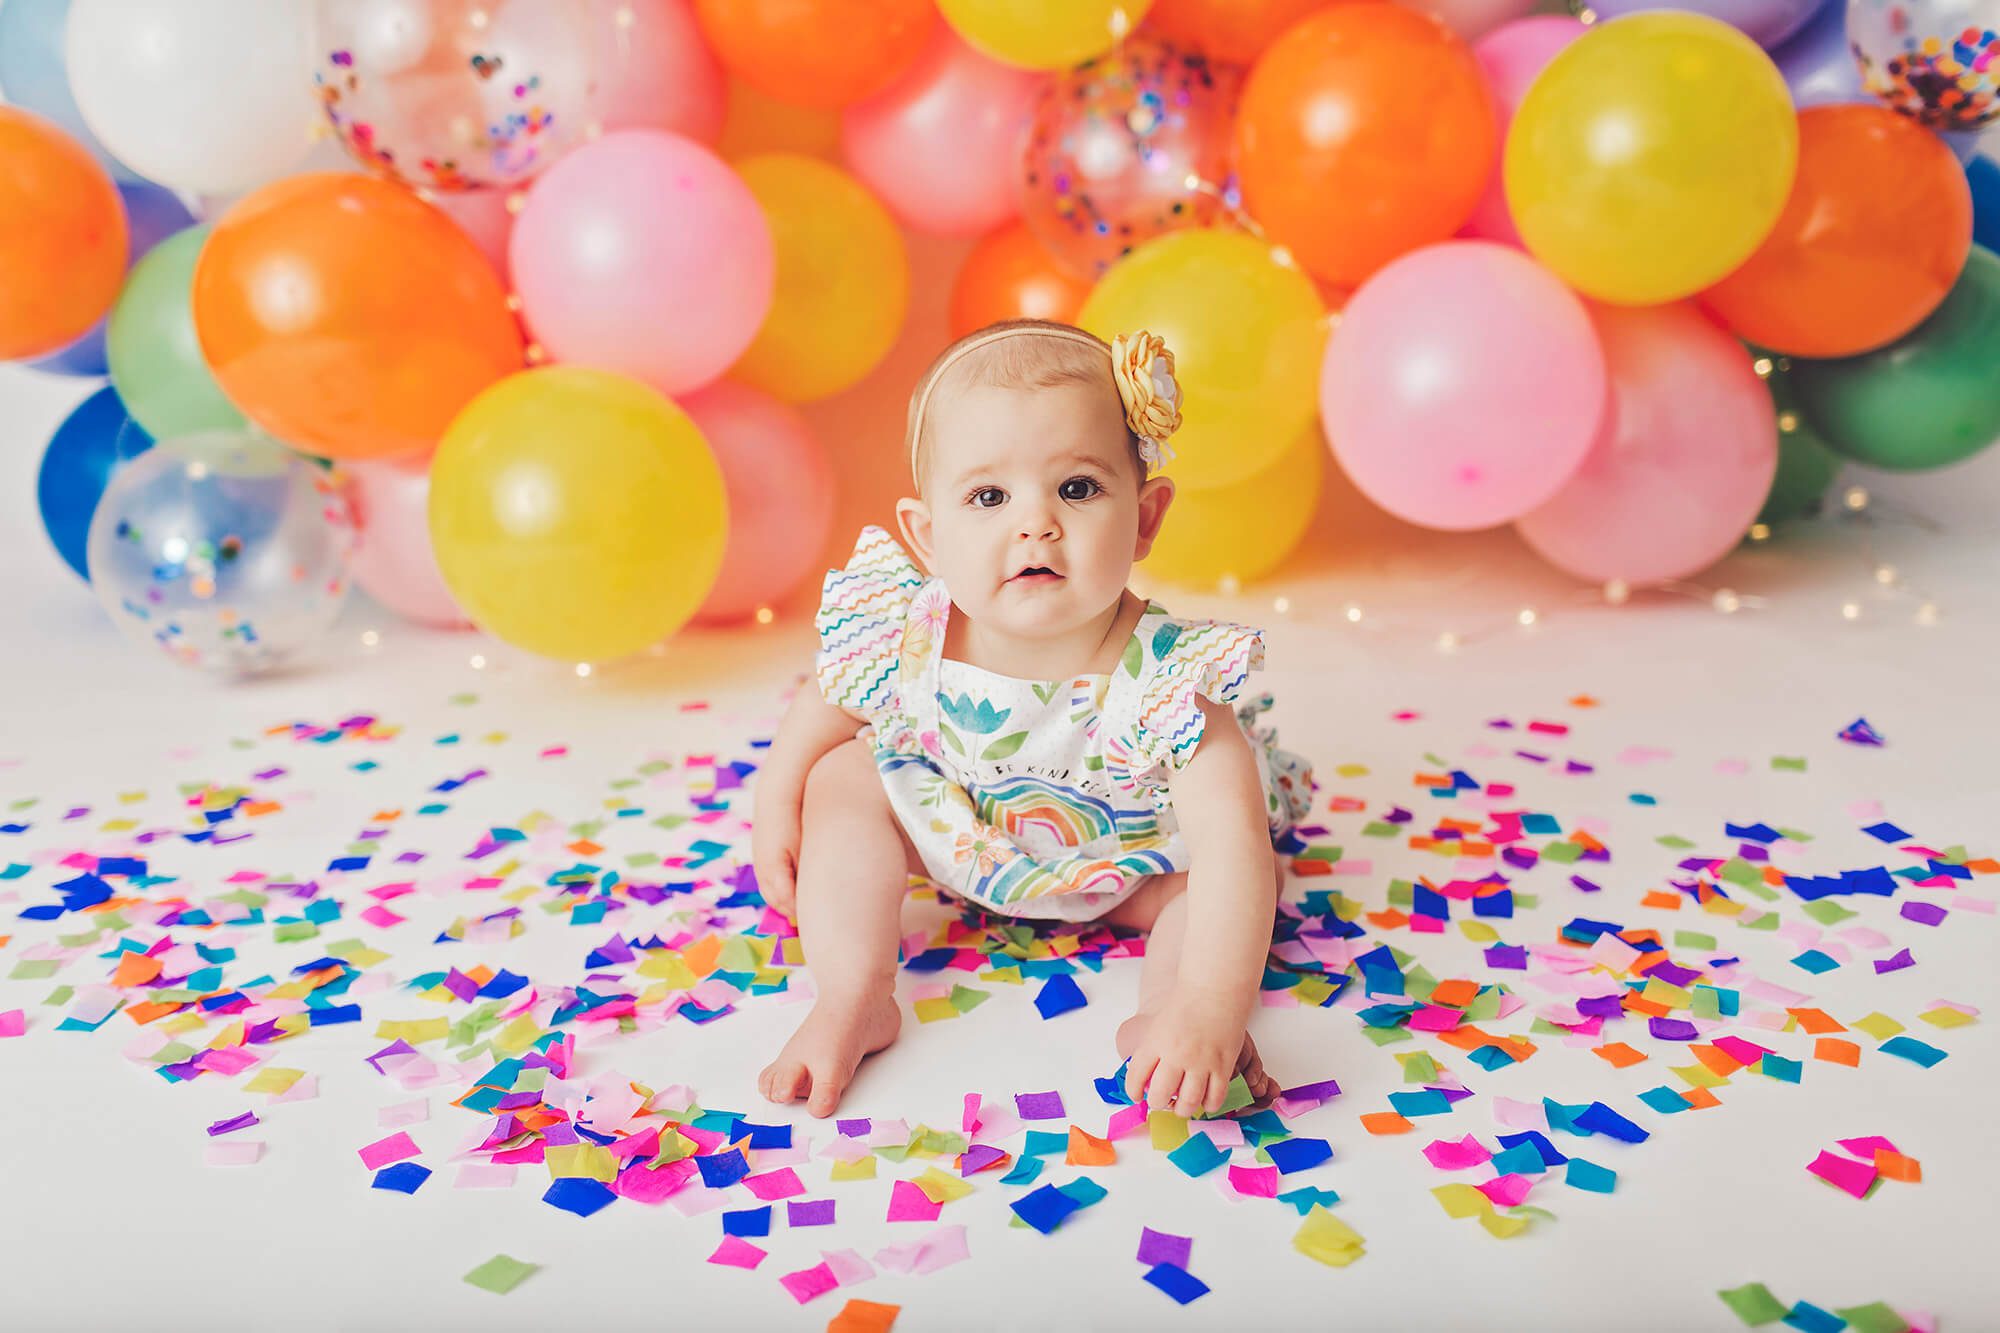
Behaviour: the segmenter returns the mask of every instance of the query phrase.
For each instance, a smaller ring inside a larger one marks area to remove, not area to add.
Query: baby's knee
[[[804,810],[807,817],[844,816],[875,807],[886,808],[887,800],[869,746],[858,738],[843,743],[823,755],[808,772],[804,796]]]

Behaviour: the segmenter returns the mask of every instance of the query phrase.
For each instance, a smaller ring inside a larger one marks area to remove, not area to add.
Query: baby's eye
[[[988,509],[999,507],[1007,499],[1005,491],[997,487],[984,487],[974,492],[968,499],[974,506]]]
[[[1085,501],[1102,492],[1102,488],[1094,479],[1084,476],[1077,476],[1067,480],[1059,487],[1059,494],[1065,501],[1076,502]]]

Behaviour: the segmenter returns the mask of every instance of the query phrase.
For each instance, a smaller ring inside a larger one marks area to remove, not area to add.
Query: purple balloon
[[[194,223],[192,215],[169,188],[146,182],[118,183],[117,187],[127,215],[129,240],[127,269],[138,262],[153,246]],[[37,370],[72,376],[104,376],[109,370],[104,340],[105,322],[102,318],[91,329],[74,342],[56,352],[26,364]]]
[[[1825,0],[1670,0],[1592,0],[1591,7],[1601,19],[1610,19],[1642,11],[1675,10],[1699,13],[1725,22],[1741,30],[1767,49],[1777,46],[1803,27],[1822,7],[1840,11],[1845,6]]]
[[[1863,89],[1859,67],[1850,50],[1845,25],[1845,6],[1839,3],[1826,4],[1803,29],[1771,53],[1790,90],[1795,105],[1801,109],[1817,105],[1874,101]]]

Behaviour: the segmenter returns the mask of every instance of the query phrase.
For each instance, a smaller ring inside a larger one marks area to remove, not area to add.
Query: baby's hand
[[[1246,1028],[1237,1015],[1237,1003],[1178,985],[1147,1027],[1128,1063],[1126,1091],[1135,1103],[1144,1100],[1156,1109],[1170,1109],[1184,1116],[1218,1113],[1226,1098],[1228,1086],[1237,1072],[1246,1039]]]
[[[801,838],[801,823],[798,810],[784,803],[760,801],[753,820],[752,837],[752,861],[760,892],[769,906],[796,922],[796,878]]]

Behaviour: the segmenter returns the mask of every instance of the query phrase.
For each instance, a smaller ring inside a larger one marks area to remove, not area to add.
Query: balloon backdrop
[[[1516,519],[1554,495],[1591,449],[1605,411],[1605,364],[1589,315],[1578,297],[1520,251],[1491,242],[1453,241],[1419,250],[1398,259],[1370,280],[1350,299],[1329,340],[1319,383],[1321,419],[1335,454],[1358,489],[1391,514],[1425,526],[1449,529],[1483,528]]]
[[[938,22],[930,0],[818,0],[806,5],[793,0],[697,0],[696,12],[706,38],[729,71],[768,97],[808,107],[838,108],[878,92],[913,63]]]
[[[992,323],[1023,317],[1073,323],[1091,289],[1090,284],[1068,273],[1040,244],[1024,222],[1016,221],[1002,225],[982,238],[967,256],[954,284],[948,312],[949,332],[954,339]]]
[[[841,115],[835,110],[795,106],[768,97],[740,79],[728,80],[724,126],[716,146],[718,153],[730,162],[761,153],[788,152],[838,161],[841,150]]]
[[[1671,10],[1701,14],[1735,26],[1761,46],[1773,49],[1802,29],[1828,0],[1671,0],[1589,0],[1600,21],[1645,11]],[[1842,0],[1832,0],[1836,8]]]
[[[47,119],[76,140],[121,184],[142,179],[106,151],[86,125],[70,88],[65,53],[65,32],[71,0],[9,0],[0,6],[0,92],[4,92],[6,102]]]
[[[1845,0],[1825,0],[1814,17],[1798,32],[1770,54],[1788,87],[1795,105],[1801,109],[1817,105],[1873,101],[1862,86],[1859,68],[1848,45],[1845,17]]]
[[[1140,247],[1105,274],[1078,313],[1078,324],[1105,339],[1143,329],[1161,337],[1173,351],[1183,397],[1183,424],[1173,437],[1170,473],[1182,487],[1212,487],[1239,481],[1270,466],[1310,423],[1313,415],[1313,388],[1326,340],[1326,312],[1315,287],[1304,273],[1276,256],[1268,245],[1234,231],[1196,230],[1171,233]]]
[[[1079,276],[1094,277],[1135,246],[1169,230],[1210,224],[1219,209],[1215,195],[1227,172],[1231,119],[1238,84],[1234,71],[1143,36],[1051,80],[1042,88],[1029,124],[1020,177],[1020,213],[1050,254]]]
[[[1507,22],[1518,19],[1535,7],[1536,0],[1403,0],[1413,7],[1433,13],[1442,19],[1456,32],[1469,41],[1479,38]]]
[[[1974,208],[1974,243],[1989,249],[2000,249],[2000,164],[1988,157],[1978,156],[1967,163],[1965,168]]]
[[[1782,358],[1773,358],[1774,367],[1766,382],[1772,394],[1778,432],[1778,462],[1770,490],[1757,516],[1757,522],[1773,525],[1816,514],[1841,465],[1841,457],[1830,449],[1805,419],[1796,393],[1791,385],[1789,363]]]
[[[1576,577],[1597,581],[1622,580],[1634,587],[1687,577],[1722,557],[1742,539],[1770,491],[1777,460],[1775,413],[1769,391],[1757,376],[1745,349],[1687,302],[1642,309],[1599,306],[1592,311],[1609,372],[1610,398],[1605,427],[1579,469],[1554,497],[1518,521],[1517,530],[1538,554]]]
[[[2000,257],[1976,246],[1951,292],[1935,312],[1907,336],[1888,346],[1851,359],[1794,362],[1792,380],[1807,420],[1829,446],[1847,458],[1894,471],[1921,470],[1961,461],[2000,438],[2000,281]]]
[[[308,648],[336,618],[348,593],[347,561],[355,538],[346,501],[326,471],[257,434],[217,432],[164,440],[114,473],[90,523],[88,565],[97,598],[129,638],[153,645],[182,664],[223,671],[255,672],[280,664]]]
[[[1224,579],[1251,582],[1274,572],[1304,537],[1318,506],[1327,453],[1318,432],[1308,428],[1264,470],[1220,487],[1177,490],[1167,520],[1142,566],[1149,574],[1180,583],[1211,585]]]
[[[109,318],[106,337],[109,372],[125,408],[151,435],[163,438],[204,431],[243,429],[244,417],[223,394],[205,362],[190,307],[196,264],[212,229],[202,226],[188,229],[164,242],[133,268]]]
[[[1493,103],[1469,48],[1437,18],[1395,4],[1335,4],[1290,27],[1255,65],[1245,87],[1234,133],[1244,204],[1274,242],[1288,247],[1312,274],[1337,284],[1354,285],[1401,253],[1450,236],[1467,220],[1485,184],[1496,140]]]
[[[1815,107],[1799,114],[1799,169],[1787,204],[1771,234],[1744,264],[1703,295],[1703,303],[1741,338],[1784,354],[1823,358],[1855,354],[1897,339],[1936,308],[1956,280],[1971,246],[1972,206],[1966,174],[1937,136],[1904,117],[1873,105]]]
[[[1587,30],[1578,19],[1555,15],[1540,15],[1510,22],[1483,36],[1472,49],[1494,97],[1499,134],[1493,147],[1492,166],[1481,196],[1464,228],[1465,234],[1520,245],[1522,240],[1507,208],[1501,165],[1505,136],[1515,111],[1532,82],[1553,57]]]
[[[1157,0],[1147,15],[1146,30],[1182,47],[1221,61],[1248,67],[1290,25],[1328,4],[1330,0]]]
[[[311,85],[300,75],[309,62],[310,5],[303,0],[73,0],[65,42],[70,85],[83,118],[107,150],[142,177],[192,192],[225,193],[250,187],[294,166],[308,153],[315,116]]]
[[[771,307],[775,266],[770,227],[755,197],[740,177],[701,144],[660,130],[619,130],[574,151],[535,183],[510,239],[510,267],[528,327],[556,360],[581,362],[644,380],[667,394],[689,391],[718,378],[748,347]]]
[[[118,191],[103,166],[80,145],[48,121],[12,107],[0,107],[0,259],[0,361],[34,357],[62,349],[88,333],[109,308],[122,280],[128,256],[128,224]]]
[[[506,274],[516,208],[525,200],[519,191],[482,190],[439,193],[423,189],[419,195],[448,218],[472,241],[498,274]]]
[[[611,7],[586,1],[593,40],[591,66],[596,84],[592,118],[602,129],[653,128],[675,132],[712,147],[721,135],[726,106],[726,81],[721,65],[703,38],[690,0],[623,0]]]
[[[194,223],[191,213],[170,190],[143,182],[121,182],[116,186],[128,224],[128,265],[136,265],[158,244]],[[104,375],[108,369],[105,321],[101,321],[80,339],[50,356],[32,363],[33,368],[60,374],[87,376]]]
[[[968,43],[997,60],[1031,69],[1058,69],[1094,58],[1107,50],[1149,11],[1154,0],[937,0],[945,19]]]
[[[358,539],[351,561],[352,579],[372,598],[405,619],[440,628],[470,628],[471,621],[452,599],[432,548],[427,516],[430,482],[425,464],[393,460],[349,465],[343,469]]]
[[[37,500],[43,526],[58,554],[81,577],[88,581],[87,547],[90,521],[114,471],[152,446],[152,438],[128,416],[115,391],[107,386],[92,394],[67,417],[53,435],[43,455],[37,476]]]
[[[396,185],[359,174],[314,174],[277,182],[247,197],[217,222],[194,270],[191,307],[201,349],[225,395],[249,418],[285,442],[311,453],[348,460],[424,453],[473,394],[521,364],[521,337],[499,281],[471,241],[441,214]]]
[[[865,377],[888,353],[904,323],[909,285],[908,264],[900,231],[883,206],[845,171],[808,156],[773,154],[743,160],[736,169],[759,204],[770,227],[775,258],[775,283],[769,311],[750,345],[730,371],[733,377],[787,402],[805,402],[839,393]]]
[[[2000,0],[1847,0],[1847,33],[1866,90],[1894,109],[1934,129],[1952,131],[1976,130],[2000,117]]]
[[[721,565],[728,525],[722,475],[702,434],[685,412],[650,387],[610,371],[562,366],[518,372],[479,395],[451,424],[432,462],[429,525],[438,563],[455,602],[483,629],[527,651],[568,660],[602,661],[638,651],[678,630],[707,597]]]
[[[950,235],[978,235],[1015,215],[1020,139],[1040,87],[1035,75],[1007,67],[972,49],[941,24],[912,66],[880,94],[845,109],[840,139],[847,164],[905,224],[919,231]]]
[[[1734,270],[1767,235],[1786,202],[1797,160],[1797,125],[1787,91],[1768,57],[1740,31],[1694,13],[1650,12],[1598,25],[1555,56],[1521,101],[1506,142],[1503,173],[1509,210],[1529,250],[1574,288],[1602,300],[1634,305],[1665,302],[1692,294]]]
[[[728,508],[728,533],[723,559],[713,585],[696,614],[698,622],[719,623],[741,620],[782,599],[812,573],[823,572],[820,560],[832,530],[837,484],[830,459],[800,412],[768,395],[726,379],[680,401],[706,440],[721,471]]]
[[[315,0],[315,88],[327,120],[356,162],[390,179],[443,191],[519,184],[535,175],[585,134],[593,113],[595,22],[586,0],[334,0]]]

